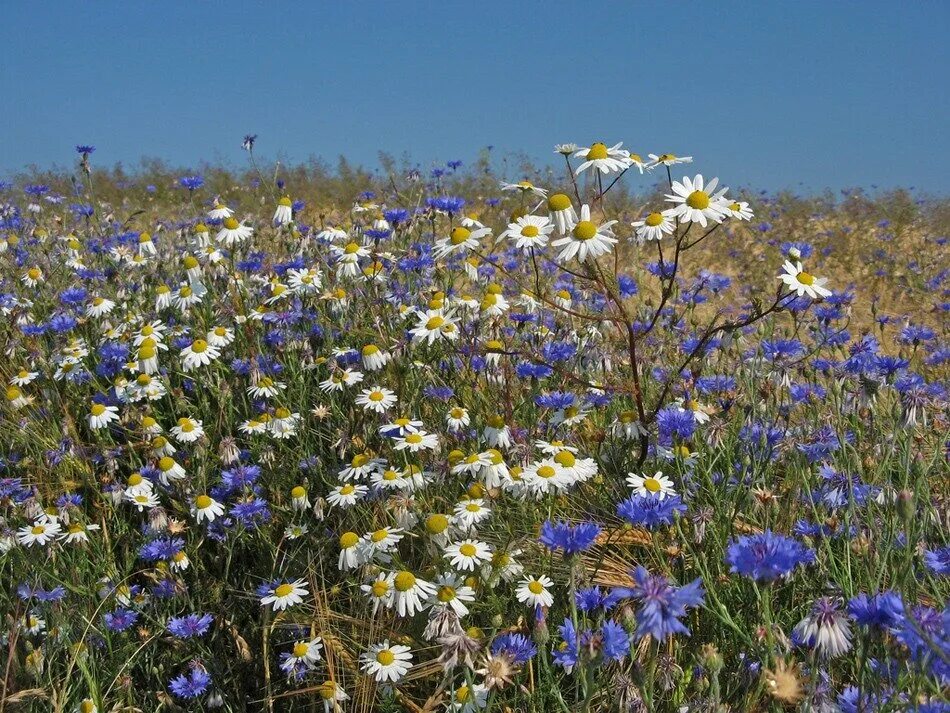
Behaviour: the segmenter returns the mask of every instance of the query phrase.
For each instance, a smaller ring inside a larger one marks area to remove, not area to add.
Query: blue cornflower
[[[197,698],[207,691],[211,681],[211,677],[201,665],[197,664],[192,664],[189,672],[181,674],[170,681],[169,689],[176,697],[187,699],[193,699]]]
[[[891,591],[886,591],[871,596],[862,593],[851,599],[848,604],[848,612],[858,625],[874,628],[886,629],[897,625],[900,621],[904,614],[904,606],[900,595]]]
[[[805,351],[803,344],[797,340],[788,340],[781,339],[777,340],[763,340],[761,344],[763,355],[768,361],[775,362],[779,362],[785,360],[791,360],[803,355]]]
[[[736,378],[724,375],[715,375],[713,376],[700,377],[696,382],[696,388],[702,393],[706,395],[715,394],[728,391],[734,391],[736,388]]]
[[[103,618],[107,628],[112,631],[119,632],[124,631],[134,625],[138,618],[138,612],[130,609],[120,607],[110,613],[106,613]]]
[[[495,638],[491,645],[491,652],[495,655],[506,655],[514,664],[523,664],[535,656],[537,652],[536,648],[530,640],[522,634],[514,633],[507,633],[499,636]]]
[[[436,386],[432,385],[424,388],[423,392],[426,397],[444,402],[452,399],[455,394],[454,390],[448,386]]]
[[[950,607],[945,608],[942,613],[930,607],[918,606],[904,616],[891,632],[908,650],[911,659],[937,678],[945,685],[950,682]]]
[[[21,583],[17,589],[17,593],[20,598],[25,601],[30,599],[34,599],[41,602],[47,602],[60,601],[66,597],[66,589],[62,586],[57,586],[50,590],[44,590],[40,585],[31,586],[26,583]]]
[[[619,293],[622,298],[628,298],[637,294],[638,292],[637,284],[633,278],[622,274],[617,277]]]
[[[645,527],[649,529],[672,524],[675,516],[688,510],[679,495],[667,496],[661,499],[652,494],[648,495],[635,494],[617,505],[617,514],[635,526]]]
[[[257,139],[257,134],[248,134],[243,137],[242,143],[242,148],[249,152],[253,151],[254,144]]]
[[[523,362],[517,365],[515,370],[518,377],[523,378],[533,378],[542,379],[550,376],[553,372],[552,368],[544,364],[535,364]],[[472,359],[474,369],[474,362],[477,357]]]
[[[662,409],[657,415],[657,423],[660,445],[670,446],[674,439],[685,441],[690,439],[695,431],[696,423],[693,411],[673,406]]]
[[[458,214],[462,209],[466,203],[465,199],[459,197],[445,196],[429,198],[425,201],[430,208],[452,214]]]
[[[179,185],[184,188],[190,191],[194,191],[201,187],[204,183],[203,177],[199,175],[191,175],[189,176],[184,176],[179,179]]]
[[[546,520],[542,525],[539,540],[544,546],[551,550],[561,550],[564,554],[569,555],[584,551],[590,548],[594,543],[601,530],[599,526],[593,523],[585,522],[573,526],[566,522],[553,522]]]
[[[555,363],[567,360],[573,357],[576,353],[577,349],[575,345],[567,342],[551,342],[545,344],[540,351],[545,362]]]
[[[699,578],[686,585],[679,587],[672,585],[667,578],[661,575],[651,575],[646,568],[639,565],[633,574],[635,584],[630,590],[630,596],[641,601],[642,605],[636,614],[637,627],[635,636],[638,641],[648,634],[659,641],[664,641],[671,636],[680,633],[689,635],[689,629],[679,620],[687,614],[687,609],[702,605],[705,593]]]
[[[388,209],[383,212],[383,218],[393,226],[398,226],[399,224],[407,222],[409,219],[409,212],[404,209],[397,208],[395,209]]]
[[[922,342],[931,340],[935,338],[936,334],[932,328],[909,324],[902,328],[897,340],[899,343],[911,345],[918,344]]]
[[[96,147],[92,145],[76,145],[75,148],[76,152],[84,157],[86,157],[95,151]]]
[[[139,550],[139,557],[148,562],[161,561],[170,561],[184,548],[184,540],[180,538],[158,537],[142,545]]]
[[[574,403],[576,399],[575,395],[569,392],[552,392],[547,394],[541,394],[535,398],[535,402],[539,407],[557,410],[558,409],[565,409],[571,407]]]
[[[615,661],[620,661],[630,652],[630,636],[623,626],[612,620],[608,620],[602,626],[601,633],[604,658]]]
[[[192,613],[187,615],[170,619],[167,627],[169,632],[178,638],[185,639],[203,635],[207,632],[213,620],[212,615]]]
[[[554,648],[552,652],[552,657],[555,663],[564,668],[566,672],[570,673],[574,666],[578,663],[579,651],[579,642],[576,630],[571,619],[565,618],[563,624],[558,629],[562,639],[562,643]]]
[[[924,561],[927,567],[935,574],[942,576],[946,576],[950,575],[950,546],[932,550],[928,550],[924,552]]]
[[[84,303],[87,299],[88,293],[86,289],[80,286],[75,286],[66,289],[59,295],[59,299],[64,305],[71,306],[77,306]]]
[[[809,564],[815,560],[814,551],[792,538],[766,530],[760,534],[741,536],[729,544],[725,558],[725,562],[730,565],[731,571],[751,578],[757,581],[771,581],[788,575],[801,564]]]

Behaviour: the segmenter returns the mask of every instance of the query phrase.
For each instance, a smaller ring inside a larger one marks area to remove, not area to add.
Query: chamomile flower
[[[88,533],[99,530],[101,526],[94,523],[86,524],[74,522],[69,524],[65,532],[61,535],[61,539],[68,544],[83,543],[89,543],[89,538]]]
[[[272,417],[268,422],[268,433],[274,438],[280,440],[289,438],[295,435],[301,419],[300,414],[289,410],[285,407],[279,407],[275,409]]]
[[[10,384],[18,387],[23,387],[27,386],[35,380],[39,376],[39,372],[32,372],[26,369],[20,369],[9,381]]]
[[[521,194],[530,194],[542,198],[547,198],[547,191],[534,185],[531,181],[523,180],[517,183],[511,183],[501,182],[501,190],[508,192],[517,192]]]
[[[412,616],[424,608],[424,604],[436,591],[432,584],[417,577],[405,569],[394,574],[392,579],[393,589],[393,605],[399,617]]]
[[[222,222],[222,227],[216,235],[215,240],[227,247],[231,248],[244,242],[253,235],[253,228],[240,222],[232,216],[227,216]]]
[[[57,519],[45,519],[43,520],[37,520],[31,525],[21,527],[17,532],[16,538],[19,543],[27,547],[38,545],[42,547],[55,540],[61,534],[62,528]]]
[[[340,685],[334,681],[328,679],[318,687],[317,692],[323,702],[325,713],[331,713],[331,711],[342,711],[341,704],[350,698]]]
[[[521,474],[521,478],[526,487],[539,496],[555,491],[560,491],[566,489],[571,481],[557,462],[552,459],[545,459],[526,466]]]
[[[293,219],[293,203],[289,196],[284,196],[279,199],[272,221],[276,226],[285,226],[290,224]]]
[[[327,501],[329,505],[344,508],[352,507],[367,494],[368,490],[367,486],[359,484],[344,483],[332,489],[327,497]]]
[[[705,228],[710,220],[720,224],[725,216],[724,201],[723,197],[728,188],[722,188],[718,192],[714,192],[718,184],[718,178],[714,178],[706,185],[702,174],[697,174],[694,178],[684,177],[682,181],[674,181],[671,186],[672,194],[666,194],[666,201],[675,204],[672,209],[672,215],[678,218],[683,222],[696,222]]]
[[[385,555],[389,552],[393,550],[396,546],[404,537],[401,528],[391,527],[384,527],[366,534],[363,538],[363,545],[368,559],[375,557],[381,554]],[[384,557],[381,561],[387,561],[389,557]]]
[[[663,236],[672,234],[675,228],[675,223],[672,210],[668,209],[662,212],[655,211],[650,213],[642,220],[636,221],[631,224],[636,230],[636,237],[640,242],[644,242],[653,240],[660,241]]]
[[[462,571],[473,571],[483,563],[489,561],[492,556],[491,547],[486,543],[472,539],[465,539],[445,547],[443,557],[450,560],[451,565]]]
[[[190,345],[186,347],[180,352],[180,356],[183,370],[187,372],[191,371],[199,367],[208,365],[220,357],[220,352],[217,347],[213,346],[203,339],[195,339]]]
[[[436,241],[433,252],[436,258],[441,259],[453,254],[465,252],[478,248],[482,238],[491,233],[491,228],[482,228],[471,230],[462,226],[454,226],[448,236]]]
[[[458,528],[464,531],[473,530],[480,523],[491,517],[491,508],[485,504],[484,500],[480,498],[473,498],[465,500],[456,504],[453,511],[454,517],[454,521]]]
[[[323,647],[322,640],[319,636],[309,640],[303,640],[295,642],[291,650],[281,663],[279,667],[286,672],[290,672],[299,667],[309,670],[313,670],[322,657],[321,652]]]
[[[209,217],[213,220],[223,220],[232,216],[234,211],[222,202],[221,203],[220,198],[216,198],[213,207],[208,213]]]
[[[488,700],[490,691],[487,685],[482,683],[471,685],[464,683],[453,691],[450,699],[446,704],[447,713],[475,713],[488,707]]]
[[[205,339],[209,345],[219,349],[229,346],[235,340],[235,335],[233,329],[222,326],[217,326],[207,332]]]
[[[109,424],[119,419],[118,408],[114,406],[110,406],[99,403],[94,403],[90,408],[88,419],[89,427],[93,429],[98,429],[107,428]]]
[[[508,228],[497,238],[502,239],[506,238],[515,241],[515,246],[520,250],[528,250],[532,248],[542,248],[548,244],[548,237],[554,230],[554,225],[549,218],[542,215],[524,215],[517,218],[514,223],[509,223]]]
[[[193,419],[184,417],[178,419],[176,426],[171,429],[171,434],[181,443],[190,443],[199,440],[204,434],[203,424],[201,420]]]
[[[376,614],[380,607],[387,609],[391,607],[394,598],[393,581],[393,573],[380,572],[371,583],[361,585],[361,590],[373,604],[373,613]]]
[[[269,398],[274,398],[286,389],[286,384],[274,380],[270,377],[266,376],[260,376],[256,383],[247,388],[247,393],[251,396],[258,399]]]
[[[35,287],[44,281],[44,275],[41,269],[37,265],[30,268],[22,275],[21,280],[27,287],[33,288]]]
[[[210,523],[224,514],[224,509],[223,505],[211,497],[205,494],[201,494],[194,498],[192,502],[191,513],[198,523],[206,520]]]
[[[100,296],[92,299],[86,308],[85,313],[87,317],[96,318],[107,315],[112,312],[116,305],[114,301]]]
[[[475,601],[475,590],[466,585],[462,577],[454,573],[445,573],[439,575],[433,582],[434,591],[430,598],[430,604],[435,608],[442,609],[449,608],[459,617],[467,615],[469,611],[465,603]]]
[[[420,343],[424,342],[430,345],[437,341],[442,340],[455,341],[459,336],[459,331],[454,316],[451,312],[445,313],[440,309],[435,310],[431,309],[417,316],[417,325],[410,331],[413,343]]]
[[[362,348],[361,353],[362,362],[364,367],[367,371],[376,371],[383,368],[392,358],[390,353],[381,349],[374,344],[367,344]]]
[[[360,545],[361,541],[359,535],[351,531],[343,533],[339,538],[340,553],[338,559],[338,569],[345,570],[353,569],[363,564],[362,551]]]
[[[359,273],[359,260],[370,255],[370,250],[358,243],[354,242],[350,242],[341,248],[335,245],[331,245],[331,251],[335,259],[336,269],[336,274],[338,278],[354,277]]]
[[[126,493],[124,496],[127,502],[131,503],[140,513],[158,506],[160,502],[154,492],[149,491],[147,492],[139,492],[132,494]]]
[[[584,160],[574,172],[579,175],[590,167],[605,174],[626,170],[629,164],[628,152],[620,148],[622,141],[608,148],[604,143],[598,142],[593,144],[588,148],[582,148],[573,155]]]
[[[599,225],[591,220],[590,207],[585,204],[581,209],[580,220],[571,227],[569,234],[564,237],[552,241],[551,246],[563,248],[557,257],[558,261],[565,262],[576,257],[580,262],[584,262],[589,258],[595,259],[600,256],[609,253],[617,240],[612,234],[611,229],[617,220],[611,220]]]
[[[647,154],[650,161],[647,168],[653,168],[659,165],[670,166],[686,163],[691,163],[693,159],[691,156],[678,157],[674,154],[669,153],[665,153],[660,155],[652,154]]]
[[[260,591],[262,596],[260,600],[262,606],[271,605],[274,611],[281,611],[303,602],[303,597],[310,593],[306,586],[307,582],[303,579],[297,579],[291,582],[286,581],[263,587]]]
[[[379,414],[383,413],[397,403],[398,399],[393,391],[379,386],[375,386],[369,389],[365,389],[356,397],[355,402],[356,406],[361,406],[368,411],[373,411]]]
[[[549,589],[554,585],[551,579],[544,575],[538,577],[527,576],[521,581],[516,589],[516,598],[521,602],[532,608],[539,607],[551,607],[555,599]]]
[[[421,430],[408,433],[402,438],[397,438],[393,449],[398,451],[407,450],[411,453],[427,450],[434,450],[438,449],[439,443],[438,435]]]
[[[571,200],[566,194],[558,193],[550,196],[547,201],[547,205],[551,222],[556,226],[559,233],[563,235],[567,233],[578,221],[577,214]]]
[[[728,202],[729,201],[723,203],[726,215],[741,220],[751,220],[754,214],[747,202],[734,201]]]
[[[409,647],[404,645],[391,645],[388,639],[383,642],[373,646],[366,652],[361,655],[362,669],[366,674],[373,676],[378,683],[395,683],[402,679],[412,666],[412,655]]]
[[[656,497],[661,500],[669,496],[675,496],[676,492],[672,481],[659,470],[652,476],[643,476],[628,472],[626,481],[627,485],[632,489],[635,495]]]
[[[470,416],[468,410],[464,408],[455,406],[449,410],[445,418],[447,427],[450,432],[455,433],[468,426],[470,422]]]
[[[815,300],[831,296],[832,292],[825,287],[827,280],[823,278],[818,278],[804,270],[801,262],[793,263],[787,260],[783,266],[785,272],[778,277],[785,285],[799,296],[805,295]]]
[[[186,470],[172,458],[166,455],[160,458],[158,462],[159,476],[159,481],[168,486],[172,481],[183,480],[186,476]]]

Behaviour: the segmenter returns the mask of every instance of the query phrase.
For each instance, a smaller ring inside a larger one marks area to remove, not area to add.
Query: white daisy
[[[382,683],[390,682],[395,683],[402,679],[412,666],[412,655],[408,646],[400,645],[391,645],[388,639],[381,643],[375,645],[360,656],[363,663],[362,670],[369,675],[373,676],[377,682]]]
[[[521,602],[532,608],[539,606],[548,607],[552,606],[554,599],[549,590],[553,586],[553,582],[545,574],[538,577],[527,576],[521,581],[516,589],[516,598]]]
[[[281,611],[291,606],[301,603],[309,591],[306,587],[306,580],[302,579],[298,579],[291,582],[284,582],[275,586],[268,587],[264,596],[262,596],[260,601],[262,606],[272,605],[274,611]]]
[[[701,174],[697,174],[694,178],[684,177],[682,181],[674,181],[671,186],[673,193],[666,195],[666,201],[675,204],[672,210],[672,215],[684,222],[698,222],[701,226],[706,227],[709,220],[719,223],[724,219],[725,213],[723,196],[728,189],[724,187],[714,194],[719,178],[714,178],[706,185]]]
[[[804,270],[801,262],[793,263],[787,260],[783,266],[785,272],[777,277],[794,292],[799,296],[806,295],[812,299],[818,299],[831,296],[832,292],[825,287],[827,279],[816,277]]]
[[[451,564],[458,569],[464,571],[474,571],[476,567],[485,562],[491,560],[492,554],[491,547],[486,543],[471,538],[446,546],[443,557],[450,560]]]
[[[632,473],[628,473],[626,482],[633,490],[635,495],[646,496],[654,496],[661,500],[669,496],[675,496],[676,494],[674,486],[671,480],[660,471],[658,471],[652,476],[643,476]]]
[[[393,391],[379,386],[375,386],[369,389],[365,389],[355,398],[355,405],[362,406],[367,410],[381,414],[396,404],[398,399]]]
[[[604,143],[598,142],[593,144],[588,148],[582,148],[573,155],[584,160],[574,172],[578,175],[589,168],[593,168],[604,174],[626,170],[629,164],[628,152],[620,148],[623,142],[619,142],[611,147],[607,147]]]
[[[509,223],[507,229],[500,235],[499,239],[507,238],[514,241],[518,249],[527,250],[533,248],[543,248],[547,243],[555,227],[550,218],[543,216],[526,215],[518,217],[515,222]]]
[[[675,228],[675,221],[673,217],[673,211],[669,209],[662,212],[652,212],[646,216],[643,220],[636,221],[631,224],[636,230],[636,236],[638,240],[642,242],[654,240],[660,240],[665,235],[672,234]]]
[[[204,519],[211,523],[218,517],[224,514],[224,509],[223,505],[206,494],[202,494],[197,496],[192,502],[191,513],[199,524]]]
[[[612,245],[618,241],[612,234],[611,228],[618,221],[614,220],[598,225],[591,220],[590,207],[586,204],[581,208],[580,220],[572,226],[569,234],[552,242],[551,247],[563,247],[557,258],[560,262],[564,262],[575,257],[581,262],[609,253]]]

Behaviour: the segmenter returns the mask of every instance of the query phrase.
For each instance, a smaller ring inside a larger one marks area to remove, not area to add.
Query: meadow
[[[621,144],[559,145],[551,167],[490,156],[422,168],[383,155],[377,170],[319,163],[285,166],[258,159],[248,135],[246,168],[173,169],[153,160],[132,171],[96,167],[94,146],[78,146],[74,168],[24,173],[0,185],[0,304],[5,396],[0,407],[0,712],[9,711],[641,711],[947,711],[950,680],[947,408],[950,200],[908,189],[800,195],[731,188],[697,157],[630,154]]]

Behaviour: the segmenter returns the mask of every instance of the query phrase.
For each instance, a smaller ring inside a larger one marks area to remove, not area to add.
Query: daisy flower
[[[222,227],[215,237],[216,241],[224,245],[229,248],[242,243],[252,236],[253,232],[253,228],[240,222],[234,218],[228,215],[222,222]]]
[[[643,476],[628,472],[626,481],[627,485],[632,488],[635,494],[641,496],[653,496],[661,500],[668,496],[675,496],[676,494],[672,481],[659,470],[652,476]]]
[[[436,241],[433,252],[434,256],[439,259],[457,253],[475,249],[479,247],[481,238],[491,233],[491,228],[482,228],[471,230],[462,226],[454,226],[448,236]]]
[[[284,196],[279,199],[272,221],[276,226],[285,226],[291,223],[293,219],[292,201],[289,196]]]
[[[554,459],[545,459],[539,462],[533,463],[526,467],[522,473],[521,478],[525,485],[538,495],[545,494],[554,490],[564,490],[569,484],[569,479],[559,464]]]
[[[61,527],[58,521],[54,519],[36,520],[32,526],[25,526],[20,528],[17,532],[16,538],[19,543],[27,547],[31,547],[35,544],[44,546],[55,539],[61,532]]]
[[[365,496],[368,491],[367,486],[358,484],[344,483],[332,489],[327,497],[327,502],[332,506],[337,506],[343,508],[347,508],[354,505]]]
[[[411,616],[424,608],[424,602],[435,594],[436,589],[432,584],[418,578],[407,570],[396,572],[393,577],[394,603],[397,612],[400,617]]]
[[[39,372],[31,372],[26,369],[20,369],[17,374],[10,379],[9,383],[15,386],[22,387],[27,386],[39,376]]]
[[[251,396],[258,399],[267,398],[273,398],[277,396],[286,388],[286,383],[278,382],[267,376],[261,376],[257,381],[257,383],[247,388],[247,393]]]
[[[206,336],[206,340],[210,345],[220,349],[229,345],[234,341],[235,335],[232,329],[222,326],[218,326],[207,332]]]
[[[272,605],[273,611],[281,611],[303,602],[303,597],[310,593],[306,586],[306,580],[298,579],[291,582],[284,582],[267,586],[260,590],[262,595],[260,600],[262,606]]]
[[[340,685],[333,681],[328,679],[319,686],[317,691],[324,704],[324,709],[325,713],[330,713],[334,711],[342,710],[341,703],[349,699],[349,695],[344,691]]]
[[[94,297],[87,306],[85,312],[86,316],[94,318],[107,315],[115,308],[116,304],[114,301],[101,297]]]
[[[557,228],[559,233],[563,235],[569,231],[571,227],[578,222],[577,214],[570,199],[565,193],[552,194],[548,199],[547,204],[549,212],[549,218]]]
[[[395,683],[402,679],[412,666],[412,655],[409,647],[404,645],[391,645],[388,639],[383,642],[373,646],[366,652],[361,655],[362,669],[366,674],[373,676],[378,683],[390,682]]]
[[[467,615],[469,611],[465,603],[475,601],[475,591],[464,583],[463,579],[455,573],[445,573],[439,575],[433,582],[434,592],[430,597],[430,603],[437,608],[451,608],[457,616],[461,617]]]
[[[196,339],[190,345],[186,347],[180,352],[180,356],[183,370],[187,372],[199,367],[208,365],[213,361],[220,357],[220,352],[217,347],[213,346],[203,339]]]
[[[282,670],[286,672],[292,671],[299,666],[307,670],[313,670],[321,659],[322,641],[320,637],[316,637],[312,639],[295,642],[293,648],[280,664]]]
[[[393,573],[380,572],[372,583],[361,585],[361,590],[369,599],[373,605],[373,614],[376,614],[380,607],[386,608],[390,608],[394,599],[393,582]]]
[[[160,503],[157,497],[153,492],[149,491],[150,492],[141,492],[129,495],[126,496],[127,501],[131,503],[140,513],[147,509],[151,509],[158,506]]]
[[[831,296],[832,292],[825,287],[827,279],[816,277],[804,270],[801,262],[793,263],[787,260],[783,266],[785,272],[777,277],[791,290],[799,296],[806,295],[812,299],[818,299]]]
[[[367,559],[380,554],[384,555],[395,548],[398,543],[404,536],[400,528],[389,527],[385,527],[366,534],[363,538],[363,545],[367,555]]]
[[[88,418],[89,427],[93,429],[100,429],[108,427],[110,423],[119,419],[118,408],[114,406],[109,406],[98,403],[95,403],[91,406]]]
[[[654,240],[660,240],[665,235],[672,234],[675,228],[675,223],[672,210],[669,209],[662,212],[652,212],[646,216],[643,220],[633,222],[631,225],[636,229],[636,236],[638,240],[642,242]]]
[[[296,434],[296,430],[300,420],[300,414],[291,411],[284,407],[278,407],[274,412],[273,417],[268,423],[268,431],[275,439],[286,439]]]
[[[196,496],[192,503],[191,511],[197,522],[199,523],[205,520],[212,522],[218,517],[224,514],[224,506],[206,494]]]
[[[482,433],[489,446],[493,448],[509,448],[511,445],[511,430],[500,415],[496,415],[488,418]]]
[[[455,433],[468,426],[470,422],[470,416],[467,409],[460,407],[453,407],[446,415],[446,424],[449,431]]]
[[[209,217],[213,220],[223,220],[232,216],[234,211],[221,202],[219,198],[216,198],[213,207],[208,213]]]
[[[367,371],[375,371],[384,367],[391,359],[391,355],[389,352],[382,350],[374,344],[368,344],[362,348],[361,353],[362,362],[364,367]]]
[[[394,447],[396,451],[407,450],[412,453],[424,450],[436,450],[439,444],[438,435],[421,430],[409,433],[404,438],[397,438]]]
[[[499,239],[507,238],[514,241],[518,249],[527,250],[534,248],[542,248],[546,245],[555,226],[551,222],[549,217],[528,215],[518,217],[515,222],[509,223],[507,229],[500,235]]]
[[[61,537],[67,543],[85,543],[89,542],[88,532],[100,530],[99,524],[83,524],[74,522],[70,524]]]
[[[452,341],[458,339],[459,333],[456,323],[451,313],[444,313],[440,310],[429,310],[417,316],[417,324],[411,331],[413,344],[424,342],[431,345],[437,340],[444,339]]]
[[[355,404],[359,406],[363,406],[365,410],[374,412],[381,414],[396,404],[398,399],[393,391],[379,386],[376,386],[369,389],[365,389],[355,398]]]
[[[553,603],[554,599],[549,590],[553,586],[553,582],[545,574],[538,577],[527,576],[521,581],[516,589],[516,598],[521,602],[532,608],[540,606],[545,607],[550,607]]]
[[[633,153],[629,153],[628,157],[629,165],[628,167],[636,167],[641,175],[643,174],[645,169],[651,168],[642,158],[639,154]]]
[[[618,221],[614,220],[598,225],[591,220],[590,209],[586,203],[581,209],[580,220],[572,226],[569,234],[552,242],[551,247],[563,247],[557,258],[560,262],[564,262],[576,257],[581,262],[587,261],[588,257],[596,258],[611,251],[611,246],[618,241],[612,234],[611,227]]]
[[[532,182],[524,180],[517,183],[509,183],[501,181],[501,191],[512,192],[516,191],[522,194],[531,194],[543,198],[547,198],[547,190],[537,187]]]
[[[484,500],[479,498],[463,500],[463,501],[455,505],[453,513],[455,523],[461,530],[466,531],[474,529],[477,525],[491,516],[491,508],[484,504]]]
[[[661,154],[663,155],[647,154],[650,161],[648,168],[653,168],[659,165],[669,166],[686,163],[691,163],[693,159],[691,156],[679,157],[674,154],[668,153]]]
[[[204,434],[202,421],[184,417],[178,419],[176,426],[171,429],[171,433],[180,443],[190,443],[199,440]]]
[[[466,683],[460,686],[452,692],[452,696],[450,700],[446,705],[447,713],[474,713],[479,710],[488,708],[488,699],[490,691],[486,684],[475,684],[470,686]]]
[[[446,547],[444,552],[443,557],[450,560],[451,564],[458,569],[464,571],[474,571],[476,567],[492,559],[492,552],[490,546],[483,542],[472,539],[466,539]]]
[[[574,153],[574,157],[585,159],[575,171],[577,176],[589,168],[593,168],[604,174],[622,171],[628,167],[629,163],[628,154],[626,150],[621,149],[622,142],[619,142],[611,147],[607,147],[604,143],[598,142],[593,144],[588,148],[583,148]]]
[[[340,551],[338,559],[338,567],[341,571],[346,570],[353,569],[361,565],[363,561],[361,556],[360,539],[356,532],[349,531],[342,534],[339,539]]]
[[[682,181],[674,181],[671,186],[673,194],[666,194],[666,201],[675,204],[672,209],[672,215],[684,222],[698,222],[701,226],[706,227],[709,220],[719,223],[724,219],[725,213],[723,196],[728,189],[724,187],[714,194],[719,178],[714,178],[706,185],[701,174],[697,174],[694,178],[684,177]]]
[[[727,215],[740,220],[751,220],[753,213],[747,202],[734,201],[732,202],[725,202],[723,205]]]

